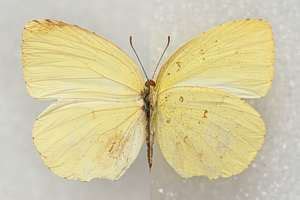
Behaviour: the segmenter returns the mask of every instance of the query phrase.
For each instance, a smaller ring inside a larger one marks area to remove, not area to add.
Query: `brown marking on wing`
[[[25,25],[25,29],[29,30],[30,32],[47,33],[50,31],[54,29],[61,28],[65,26],[67,26],[67,24],[63,22],[54,20],[46,19],[44,20],[33,20],[27,24]]]
[[[208,115],[208,111],[206,110],[204,110],[202,118],[208,118],[207,113]]]

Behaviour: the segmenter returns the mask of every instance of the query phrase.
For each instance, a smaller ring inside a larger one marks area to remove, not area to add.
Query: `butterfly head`
[[[153,80],[147,80],[145,83],[146,88],[147,87],[151,87],[149,86],[155,87],[156,86],[156,82]]]

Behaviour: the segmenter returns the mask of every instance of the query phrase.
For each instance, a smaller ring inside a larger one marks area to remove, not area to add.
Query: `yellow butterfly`
[[[170,166],[182,177],[206,176],[210,179],[235,175],[246,169],[262,146],[266,130],[261,116],[247,103],[242,99],[259,98],[265,95],[271,86],[274,70],[274,46],[271,27],[266,21],[255,19],[235,20],[216,27],[196,37],[178,49],[167,61],[153,80],[148,79],[130,58],[114,44],[99,36],[82,28],[59,21],[48,20],[34,20],[26,24],[23,34],[22,53],[22,61],[27,88],[31,96],[40,99],[53,99],[57,101],[40,114],[34,125],[33,132],[34,143],[44,162],[55,174],[68,179],[76,179],[88,181],[94,178],[119,179],[136,158],[145,140],[148,148],[148,162],[151,169],[152,162],[152,147],[155,139]]]

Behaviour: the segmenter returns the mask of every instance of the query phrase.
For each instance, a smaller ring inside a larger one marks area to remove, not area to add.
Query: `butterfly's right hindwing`
[[[220,177],[228,177],[240,173],[247,168],[250,163],[255,157],[262,145],[264,140],[265,130],[264,122],[260,116],[250,105],[236,97],[216,89],[185,87],[178,87],[159,94],[157,104],[158,109],[155,115],[156,121],[155,132],[159,146],[164,156],[168,162],[182,177],[203,176],[213,179]]]

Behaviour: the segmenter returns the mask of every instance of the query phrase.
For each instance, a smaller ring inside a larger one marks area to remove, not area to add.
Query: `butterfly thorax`
[[[147,157],[149,168],[150,170],[152,166],[153,151],[154,135],[154,134],[151,127],[151,121],[153,110],[154,101],[153,100],[153,91],[155,87],[155,81],[151,80],[147,80],[145,83],[145,87],[143,92],[142,93],[143,98],[144,102],[144,107],[143,107],[145,114],[147,122],[146,128],[147,136],[146,134],[147,153]]]

